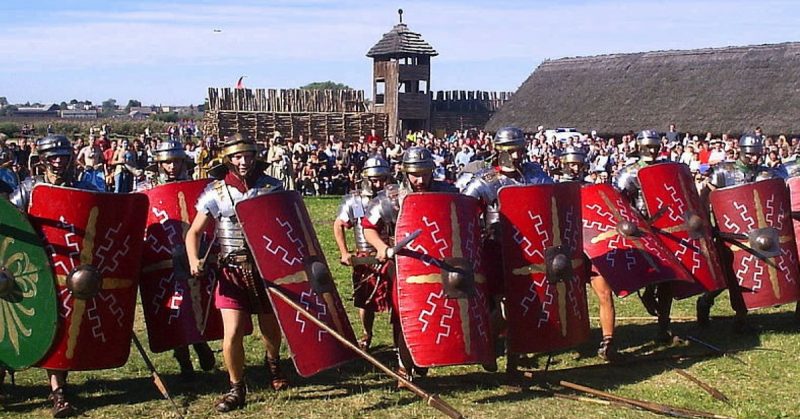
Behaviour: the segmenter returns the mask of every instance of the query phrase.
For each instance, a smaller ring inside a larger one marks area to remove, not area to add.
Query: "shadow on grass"
[[[624,324],[617,327],[615,341],[619,348],[633,363],[616,365],[600,364],[595,352],[600,333],[596,330],[589,342],[575,349],[556,353],[548,371],[543,371],[548,354],[539,354],[528,358],[524,368],[533,368],[532,378],[525,380],[521,390],[504,387],[507,382],[504,374],[475,370],[466,372],[443,369],[432,369],[429,376],[415,382],[426,392],[438,394],[444,399],[457,398],[478,390],[502,390],[472,401],[476,403],[519,401],[549,396],[547,384],[565,380],[611,392],[621,386],[638,383],[675,368],[675,363],[664,359],[673,356],[689,356],[678,364],[681,368],[687,368],[707,358],[709,349],[695,344],[672,347],[651,342],[657,331],[656,323],[647,324]],[[357,394],[382,392],[394,388],[394,380],[366,361],[356,361],[309,378],[298,377],[289,360],[284,360],[283,367],[290,377],[294,389],[286,395],[291,400],[320,401],[344,398]],[[146,370],[125,373],[142,375],[117,378],[110,372],[107,379],[101,374],[69,386],[69,393],[73,395],[76,405],[84,412],[109,406],[145,404],[161,398]],[[731,333],[733,322],[731,317],[713,317],[710,328],[698,330],[693,322],[674,324],[673,331],[680,336],[691,335],[722,349],[733,353],[759,349],[762,342],[759,335],[736,335]],[[220,395],[227,389],[227,375],[223,369],[206,373],[198,372],[196,380],[184,383],[177,374],[161,374],[176,402],[185,407],[196,404],[202,397]],[[49,408],[43,371],[41,385],[19,385],[8,388],[4,406],[4,412],[23,414]],[[748,317],[751,324],[770,334],[795,334],[798,330],[793,311],[766,313],[752,312]],[[388,393],[359,411],[367,413],[415,402],[418,398],[409,392],[393,396]],[[248,383],[256,393],[268,388],[266,369],[258,364],[247,367]],[[391,369],[396,365],[394,352],[386,344],[374,348],[370,353]]]
[[[615,343],[622,354],[621,362],[614,364],[603,364],[596,357],[596,345],[600,338],[599,331],[594,331],[591,341],[575,349],[552,353],[554,359],[548,370],[544,370],[548,354],[537,354],[523,360],[522,367],[530,369],[528,377],[508,383],[518,386],[517,391],[510,391],[504,394],[488,396],[474,401],[478,403],[487,403],[522,400],[549,395],[549,388],[562,380],[578,383],[600,390],[612,391],[622,386],[638,383],[676,368],[689,368],[694,364],[723,354],[714,355],[710,348],[693,342],[680,345],[658,344],[652,340],[659,328],[654,322],[649,324],[628,324],[618,326],[615,331]],[[714,317],[709,328],[699,329],[694,322],[674,324],[672,328],[675,335],[683,337],[692,336],[726,352],[735,357],[738,352],[771,349],[761,347],[762,342],[760,333],[742,335],[733,333],[733,317]],[[765,313],[752,312],[748,316],[748,322],[763,334],[796,334],[799,328],[793,312]],[[575,356],[569,363],[559,359],[570,354]],[[559,369],[562,363],[570,364],[570,368]],[[747,374],[747,366],[742,365],[742,374]],[[576,362],[583,365],[575,366]]]

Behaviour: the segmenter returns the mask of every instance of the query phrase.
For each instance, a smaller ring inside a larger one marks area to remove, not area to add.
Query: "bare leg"
[[[288,389],[289,384],[288,380],[281,370],[280,363],[280,357],[281,335],[280,327],[274,314],[272,313],[262,313],[258,314],[259,324],[266,351],[265,358],[265,365],[268,369],[270,384],[275,391]]]
[[[223,356],[229,376],[230,383],[241,383],[244,378],[244,365],[245,357],[243,345],[243,339],[245,332],[245,326],[248,314],[240,310],[230,309],[221,309],[224,333],[223,342]]]
[[[373,328],[375,316],[375,312],[369,309],[358,308],[359,316],[361,320],[363,328],[363,332],[361,337],[358,342],[360,348],[365,351],[369,350],[371,344],[373,333]]]
[[[590,284],[598,299],[600,324],[602,333],[602,338],[598,350],[598,356],[606,361],[613,361],[617,356],[616,351],[613,345],[613,338],[615,326],[615,309],[612,289],[606,280],[601,275],[593,276]]]
[[[601,330],[603,336],[613,336],[615,325],[615,309],[612,290],[607,282],[603,277],[598,275],[592,278],[591,282],[591,286],[597,296],[599,305],[599,315]]]

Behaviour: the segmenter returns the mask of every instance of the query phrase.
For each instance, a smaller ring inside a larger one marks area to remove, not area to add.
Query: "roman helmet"
[[[580,176],[585,171],[587,156],[582,150],[569,150],[560,155],[560,160],[562,164],[562,171],[569,177],[574,179]]]
[[[160,163],[177,159],[188,159],[188,156],[185,151],[183,146],[180,142],[173,140],[166,140],[159,143],[154,153],[154,162]]]
[[[36,148],[39,160],[44,166],[46,171],[56,176],[57,181],[63,181],[71,177],[71,174],[74,168],[74,158],[72,144],[64,135],[49,135],[36,141]],[[52,157],[59,156],[67,158],[67,162],[58,167],[53,166],[49,160]]]
[[[220,165],[218,160],[210,164],[210,167],[207,172],[210,177],[218,179],[222,179],[228,172],[232,168],[232,164],[230,158],[237,153],[250,152],[254,153],[254,160],[258,155],[258,147],[254,141],[238,133],[224,139],[218,157],[223,161]],[[257,168],[264,171],[264,163],[257,160],[253,163],[253,168]]]
[[[494,148],[500,151],[507,151],[523,149],[526,147],[526,138],[524,133],[521,129],[514,127],[506,127],[499,130],[494,137]]]
[[[171,176],[166,173],[162,167],[162,163],[173,161],[177,161],[176,164],[181,164],[175,169],[177,173],[175,179],[187,178],[187,163],[189,158],[184,150],[183,146],[179,141],[171,140],[165,140],[158,144],[154,153],[155,171],[152,166],[146,169],[152,172],[156,171],[167,179],[175,180]]]
[[[743,133],[738,140],[738,146],[740,150],[740,159],[746,164],[750,165],[755,164],[751,158],[751,156],[756,156],[760,157],[763,153],[764,144],[763,143],[763,138],[753,133]]]
[[[637,148],[641,157],[646,160],[654,160],[657,156],[657,154],[661,146],[661,136],[655,130],[643,130],[637,134],[636,139]]]
[[[435,168],[435,163],[432,154],[427,148],[421,147],[411,147],[403,154],[402,165],[402,169],[404,173],[420,174],[428,172],[432,172]]]
[[[524,156],[523,152],[526,147],[526,138],[524,133],[521,129],[514,127],[506,127],[499,130],[496,134],[493,140],[495,151],[495,155],[494,159],[496,165],[501,168],[504,172],[511,172],[516,171],[521,163]]]
[[[373,190],[372,183],[372,179],[377,178],[381,180],[381,185],[385,184],[386,180],[391,176],[391,169],[389,164],[386,160],[379,156],[376,155],[368,158],[365,162],[361,173],[362,179],[362,193],[366,196],[375,196],[373,195],[379,191]]]

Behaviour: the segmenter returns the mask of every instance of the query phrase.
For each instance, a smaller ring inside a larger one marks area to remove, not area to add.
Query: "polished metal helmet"
[[[521,129],[514,127],[506,127],[499,130],[494,137],[494,147],[499,150],[504,151],[515,149],[523,149],[526,145],[526,138],[524,133]]]
[[[738,141],[738,145],[742,154],[761,154],[763,151],[763,141],[762,137],[752,133],[745,133],[741,135]]]
[[[435,164],[432,154],[427,148],[419,147],[411,147],[405,151],[402,161],[402,170],[407,173],[433,172]]]
[[[661,138],[657,131],[651,130],[643,130],[637,134],[636,139],[637,145],[642,146],[660,146],[661,142]]]
[[[256,144],[253,140],[243,136],[244,135],[238,133],[226,138],[223,144],[220,154],[223,157],[228,158],[236,153],[249,152],[257,153],[258,149]]]
[[[166,140],[159,143],[154,153],[154,160],[159,163],[177,159],[189,159],[182,145],[179,141],[171,140]]]
[[[565,152],[560,156],[560,160],[562,164],[576,163],[582,164],[586,164],[587,155],[583,151],[575,150],[570,150]]]
[[[389,177],[391,174],[391,169],[389,164],[386,160],[379,156],[375,155],[376,156],[369,157],[365,162],[362,171],[362,176],[367,178],[372,177]]]
[[[37,154],[39,155],[41,160],[45,160],[50,157],[57,156],[72,156],[73,152],[73,148],[71,143],[64,135],[49,135],[40,139],[36,143]]]

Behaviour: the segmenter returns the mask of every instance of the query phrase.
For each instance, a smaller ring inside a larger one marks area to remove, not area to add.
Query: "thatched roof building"
[[[400,23],[393,27],[391,31],[383,35],[380,41],[373,46],[367,53],[367,57],[373,58],[386,57],[425,56],[434,56],[438,55],[434,48],[423,39],[419,33],[411,31],[406,24]]]
[[[556,127],[575,127],[584,132],[594,129],[601,133],[614,134],[649,128],[665,131],[670,123],[675,123],[679,131],[740,133],[761,126],[766,134],[800,133],[800,42],[778,44],[679,51],[662,51],[546,60],[530,76],[508,102],[487,123],[487,129],[494,130],[504,126],[515,125],[527,131],[536,131],[537,126]]]

